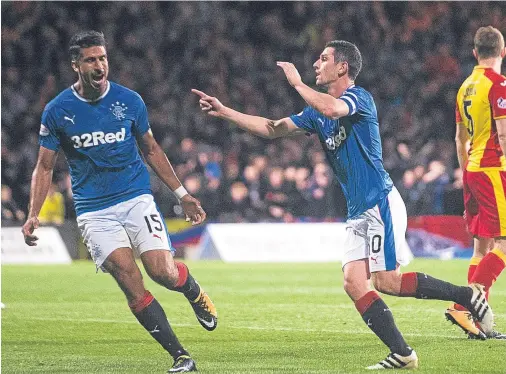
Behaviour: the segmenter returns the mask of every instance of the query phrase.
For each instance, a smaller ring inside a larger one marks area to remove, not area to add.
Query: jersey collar
[[[73,94],[80,100],[86,102],[94,102],[99,100],[105,97],[108,93],[110,89],[110,83],[111,82],[107,81],[107,87],[104,93],[96,99],[94,100],[90,100],[83,97],[75,90],[74,85],[71,85],[71,89]]]

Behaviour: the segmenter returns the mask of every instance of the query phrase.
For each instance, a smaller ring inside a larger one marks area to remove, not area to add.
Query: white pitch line
[[[362,335],[373,334],[371,331],[363,330],[365,331],[349,330],[325,329],[303,329],[284,327],[243,326],[237,325],[227,325],[221,328],[246,330],[267,331],[292,332],[303,332],[307,333],[312,332],[319,332],[354,335],[358,334]],[[71,318],[56,318],[34,317],[27,318],[15,318],[21,320],[36,320],[43,321],[66,322],[75,322],[106,323],[139,324],[134,320],[117,320],[109,319],[87,318],[81,318],[77,319]],[[402,333],[406,336],[439,338],[458,339],[466,340],[461,336],[444,334],[418,333]],[[197,324],[171,323],[172,326],[181,327],[196,327],[201,328]]]
[[[403,306],[395,305],[391,307],[392,314],[396,314],[396,312],[411,312],[415,311],[418,313],[424,313],[443,314],[447,306],[443,304],[442,308],[433,308],[410,306]],[[325,309],[346,309],[355,310],[355,306],[350,302],[345,304],[313,304],[309,303],[297,304],[298,308],[306,305],[310,308],[316,309],[320,308]],[[294,306],[294,304],[285,303],[268,303],[269,307],[272,307],[284,309],[289,308]],[[506,318],[506,313],[496,313],[492,305],[494,316],[497,317]],[[396,316],[396,318],[403,318],[403,316]],[[243,304],[241,305],[245,306],[248,304]],[[437,300],[431,300],[434,301],[439,301]]]
[[[432,314],[439,314],[443,315],[445,310],[450,304],[450,302],[442,302],[441,307],[429,307],[422,305],[425,303],[420,304],[420,306],[401,304],[403,305],[398,304],[400,299],[396,299],[395,303],[390,309],[396,318],[410,318],[397,315],[401,312],[412,312]],[[335,304],[301,303],[268,303],[269,307],[282,309],[293,308],[295,305],[299,308],[308,307],[306,308],[315,310],[320,309],[330,309],[337,310],[341,309],[348,310],[355,310],[354,305],[350,302]],[[506,319],[506,313],[500,312],[492,305],[493,312],[496,318]],[[15,304],[24,305],[32,305],[34,302],[15,302]],[[257,304],[253,303],[242,303],[243,307],[252,306],[257,307]],[[88,305],[96,305],[96,302],[79,302],[79,304]],[[46,302],[39,302],[37,306],[46,305],[51,305],[54,303]],[[230,302],[225,301],[220,303],[220,305],[235,305]],[[75,304],[75,302],[64,302],[60,305]],[[437,300],[428,300],[431,301],[439,301]],[[122,300],[120,304],[124,303]],[[500,308],[501,311],[504,309]]]

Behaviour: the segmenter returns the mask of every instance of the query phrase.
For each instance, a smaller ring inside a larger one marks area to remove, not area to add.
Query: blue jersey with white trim
[[[82,98],[72,87],[63,91],[46,106],[42,115],[39,144],[44,147],[57,152],[60,148],[64,151],[70,171],[74,202],[77,214],[104,209],[143,194],[151,192],[149,173],[137,147],[136,137],[142,136],[150,129],[145,105],[141,97],[135,91],[109,81],[107,90],[99,99],[92,101]]]
[[[329,119],[308,105],[301,113],[290,117],[297,126],[312,134],[317,134],[330,164],[341,186],[347,202],[348,218],[353,218],[373,207],[386,196],[393,186],[392,180],[384,168],[382,157],[382,149],[376,107],[371,94],[366,90],[357,86],[351,86],[339,98],[345,101],[349,108],[349,114],[336,120]]]

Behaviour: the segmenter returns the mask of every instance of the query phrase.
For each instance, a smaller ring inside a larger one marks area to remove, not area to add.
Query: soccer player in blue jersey
[[[364,321],[390,350],[390,354],[383,360],[367,369],[418,368],[418,359],[415,352],[406,342],[396,326],[391,312],[378,293],[372,290],[369,281],[370,277],[377,291],[392,295],[415,297],[421,299],[460,300],[472,310],[473,315],[488,329],[492,329],[493,315],[485,299],[485,291],[478,285],[460,287],[434,278],[422,273],[400,273],[399,266],[408,264],[409,258],[404,245],[407,222],[406,208],[402,199],[383,166],[380,134],[375,104],[370,93],[354,83],[362,65],[361,54],[355,45],[346,41],[330,41],[314,64],[316,75],[316,84],[326,89],[327,93],[318,92],[303,83],[297,70],[292,63],[284,62],[277,63],[283,70],[289,82],[309,105],[300,113],[277,120],[244,114],[223,105],[218,99],[198,90],[191,90],[198,95],[201,109],[209,115],[230,121],[240,128],[262,137],[272,139],[277,137],[307,133],[317,135],[333,170],[343,189],[348,209],[346,242],[335,250],[343,250],[344,289],[355,304]]]
[[[133,250],[139,255],[146,271],[153,280],[168,289],[183,293],[190,303],[201,325],[209,331],[214,330],[217,324],[217,312],[211,300],[191,275],[186,265],[173,259],[171,242],[162,216],[152,196],[148,171],[139,151],[158,176],[177,196],[187,218],[197,225],[206,219],[206,215],[198,200],[189,195],[179,180],[166,156],[154,138],[149,125],[146,107],[141,97],[136,92],[108,80],[109,67],[104,34],[94,31],[86,31],[72,36],[70,43],[71,66],[78,76],[77,82],[62,92],[47,105],[42,115],[39,156],[32,178],[29,213],[28,218],[22,229],[27,244],[34,247],[38,238],[33,233],[39,226],[38,215],[48,191],[58,150],[63,150],[69,166],[78,225],[96,266],[112,275],[125,295],[131,310],[140,323],[175,360],[168,372],[189,372],[198,370],[193,360],[177,339],[160,304],[145,288],[141,273],[135,261]]]

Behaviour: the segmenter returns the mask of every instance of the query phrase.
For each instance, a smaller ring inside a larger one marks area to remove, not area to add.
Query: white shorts
[[[397,189],[393,187],[392,191],[374,207],[368,210],[356,218],[347,220],[347,237],[344,246],[342,261],[343,268],[349,262],[368,258],[370,272],[395,270],[397,265],[406,265],[410,262],[412,255],[406,241],[407,218],[406,207]]]
[[[77,217],[77,223],[90,254],[98,269],[109,255],[116,249],[124,247],[133,248],[138,255],[149,250],[168,250],[173,251],[167,229],[162,215],[159,210],[151,194],[144,194],[104,209],[82,214]]]

